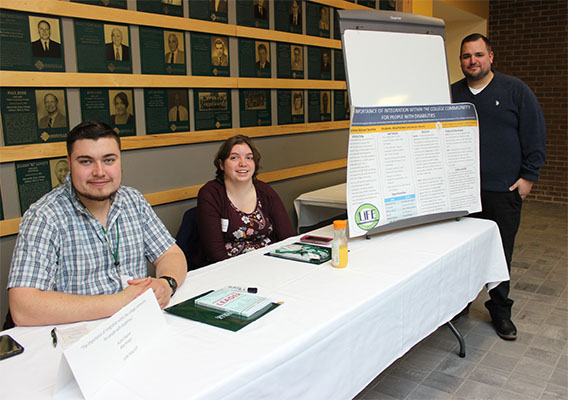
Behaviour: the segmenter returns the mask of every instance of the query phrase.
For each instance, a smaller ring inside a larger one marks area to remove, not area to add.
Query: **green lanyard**
[[[120,263],[119,262],[118,258],[119,246],[119,233],[118,220],[116,223],[116,247],[114,251],[113,252],[112,247],[106,231],[104,227],[101,226],[102,231],[104,235],[103,235],[114,260],[114,265],[118,267]]]
[[[119,225],[117,219],[116,224],[116,246],[114,251],[113,251],[107,232],[101,224],[101,229],[103,233],[103,236],[108,247],[114,260],[114,265],[118,267],[120,264],[118,257],[119,249]],[[77,198],[79,202],[88,213],[92,217],[96,219],[90,211],[79,198]]]

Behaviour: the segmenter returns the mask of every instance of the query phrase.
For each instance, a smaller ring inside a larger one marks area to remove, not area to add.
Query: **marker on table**
[[[255,287],[246,287],[232,286],[228,286],[228,288],[232,289],[250,293],[257,293],[258,291],[259,290]]]
[[[54,327],[51,331],[52,342],[54,349],[57,346],[58,342],[56,331],[56,327]]]

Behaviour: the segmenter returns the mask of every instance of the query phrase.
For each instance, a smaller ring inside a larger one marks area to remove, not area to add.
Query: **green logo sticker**
[[[358,227],[362,229],[367,231],[373,229],[378,223],[380,219],[380,215],[379,211],[377,207],[371,204],[364,204],[359,206],[355,214],[355,221]]]

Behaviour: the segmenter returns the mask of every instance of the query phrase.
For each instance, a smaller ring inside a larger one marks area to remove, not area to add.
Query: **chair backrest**
[[[176,241],[178,245],[184,253],[186,258],[188,271],[197,268],[192,268],[190,260],[190,255],[197,250],[199,243],[199,238],[197,220],[197,207],[193,207],[185,212],[180,227],[176,236]]]
[[[15,327],[15,325],[12,318],[10,310],[8,308],[8,310],[2,330],[6,330]]]

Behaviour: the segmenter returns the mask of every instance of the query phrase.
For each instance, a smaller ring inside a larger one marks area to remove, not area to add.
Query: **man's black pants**
[[[482,212],[469,215],[472,217],[492,220],[496,222],[499,228],[508,269],[510,274],[511,268],[511,264],[515,238],[520,224],[522,200],[517,190],[510,192],[497,192],[481,191]],[[489,292],[490,296],[490,300],[485,304],[489,311],[493,320],[504,319],[511,319],[511,311],[513,300],[508,298],[510,287],[510,281],[504,281]]]

